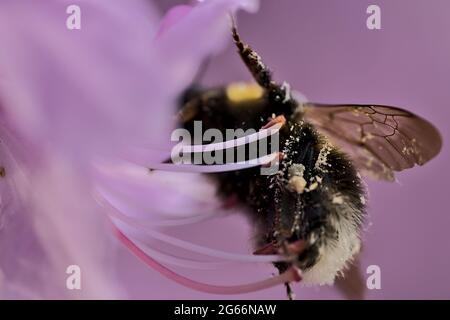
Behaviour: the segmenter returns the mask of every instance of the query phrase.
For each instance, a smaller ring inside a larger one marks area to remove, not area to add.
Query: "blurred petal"
[[[111,173],[105,163],[113,163],[116,169],[119,156],[134,157],[150,162],[160,161],[163,153],[170,149],[169,133],[174,125],[174,112],[178,96],[190,83],[203,59],[221,50],[228,36],[227,14],[240,8],[255,9],[256,1],[221,0],[204,2],[165,26],[159,38],[155,40],[157,25],[153,9],[145,0],[117,1],[105,0],[76,2],[82,13],[81,30],[68,30],[65,25],[66,9],[72,1],[34,1],[32,7],[28,1],[4,0],[0,5],[0,135],[0,165],[6,169],[6,176],[0,180],[1,203],[0,220],[5,217],[5,226],[0,231],[0,296],[28,298],[114,298],[127,294],[126,283],[116,284],[113,259],[117,243],[112,238],[108,214],[116,214],[115,219],[123,219],[122,223],[153,229],[151,217],[159,217],[157,227],[176,221],[179,225],[195,222],[196,217],[208,217],[217,210],[217,201],[210,201],[207,206],[190,198],[183,190],[178,190],[182,203],[171,202],[169,198],[151,213],[152,205],[163,198],[162,181],[146,181],[147,176]],[[80,265],[83,275],[83,291],[69,291],[65,286],[67,265]],[[149,248],[151,252],[166,262],[198,268],[200,261],[184,259],[171,253]],[[158,238],[189,249],[202,248],[155,231],[150,238]]]
[[[258,7],[259,1],[249,0],[215,0],[213,1],[204,1],[195,6],[186,14],[169,28],[164,31],[157,40],[159,47],[164,53],[162,60],[165,65],[170,66],[166,75],[172,78],[177,78],[182,86],[177,89],[182,89],[185,84],[190,82],[194,77],[199,67],[202,60],[221,51],[227,43],[230,43],[230,24],[229,15],[234,13],[237,9],[246,9],[254,12]],[[196,59],[198,63],[190,63]]]
[[[8,1],[0,3],[0,37],[3,49],[0,54],[0,68],[2,72],[0,91],[6,116],[31,140],[52,146],[67,155],[84,158],[96,154],[114,154],[131,142],[157,144],[167,135],[171,126],[171,107],[169,102],[172,98],[169,82],[160,82],[159,75],[164,73],[165,66],[157,61],[153,40],[156,27],[154,14],[146,1],[136,0],[127,2],[100,0],[100,1],[78,1],[82,16],[81,30],[67,30],[65,22],[68,16],[66,9],[71,1],[35,1],[31,7],[28,1]]]
[[[159,30],[157,34],[157,38],[161,36],[164,33],[171,27],[177,23],[191,11],[193,7],[188,5],[179,5],[172,8],[167,12],[162,21],[160,24],[160,26]]]

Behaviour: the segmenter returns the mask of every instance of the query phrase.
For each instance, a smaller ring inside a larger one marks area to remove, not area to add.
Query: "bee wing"
[[[333,143],[349,154],[358,170],[363,174],[368,175],[373,178],[394,181],[394,171],[401,171],[412,167],[417,164],[422,165],[438,154],[442,145],[441,137],[438,131],[432,124],[420,117],[400,108],[376,105],[332,105],[305,103],[304,108],[303,119],[312,124]]]

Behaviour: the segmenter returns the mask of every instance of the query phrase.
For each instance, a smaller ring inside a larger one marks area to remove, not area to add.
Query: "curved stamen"
[[[130,226],[141,230],[156,240],[161,241],[176,247],[207,256],[230,261],[253,263],[260,263],[277,262],[286,261],[286,257],[279,255],[271,255],[257,256],[250,254],[242,254],[232,253],[206,247],[182,240],[145,227],[132,221],[125,219],[121,216],[116,216],[114,217]]]
[[[195,281],[178,274],[164,266],[149,256],[138,247],[125,235],[119,229],[115,228],[115,232],[117,237],[128,249],[146,264],[168,278],[182,285],[198,291],[215,294],[239,294],[252,292],[266,289],[281,284],[300,281],[301,279],[300,273],[298,269],[292,268],[277,276],[260,281],[243,285],[229,286],[212,285]]]
[[[185,216],[178,216],[174,215],[168,216],[167,211],[158,210],[156,209],[149,211],[150,209],[136,207],[128,205],[129,203],[122,201],[122,198],[116,194],[113,195],[102,188],[97,188],[96,200],[103,206],[110,210],[112,216],[122,219],[125,219],[127,223],[132,221],[142,226],[151,228],[158,227],[167,227],[185,225],[199,222],[225,214],[225,210],[218,206],[206,206],[201,210],[188,212],[188,215],[184,210]],[[134,213],[140,215],[151,216],[151,219],[142,219],[134,218],[128,215],[123,214],[123,212]],[[177,213],[175,212],[171,211],[171,213]]]
[[[146,167],[150,168],[148,169],[165,171],[182,172],[212,173],[224,172],[241,170],[255,167],[271,163],[275,160],[278,159],[279,153],[278,152],[267,155],[255,159],[227,164],[215,165],[203,165],[183,164],[161,163],[157,163],[151,164]]]
[[[279,122],[274,124],[269,127],[265,127],[258,132],[242,137],[237,138],[233,140],[229,140],[224,142],[213,143],[204,145],[187,145],[182,147],[182,153],[200,153],[205,152],[218,151],[237,147],[261,140],[262,140],[279,132],[284,123],[279,123]]]
[[[135,227],[144,228],[167,227],[175,227],[190,224],[197,223],[211,218],[215,216],[220,216],[222,213],[213,212],[209,214],[201,214],[184,218],[185,217],[180,217],[168,218],[159,220],[153,219],[139,219],[125,215],[115,204],[106,199],[101,195],[97,196],[97,200],[102,206],[106,208],[110,216],[123,222]]]
[[[193,259],[181,258],[152,248],[135,239],[131,241],[133,241],[137,247],[148,255],[162,262],[175,266],[186,268],[202,270],[211,270],[228,266],[233,262],[223,262],[201,261]]]

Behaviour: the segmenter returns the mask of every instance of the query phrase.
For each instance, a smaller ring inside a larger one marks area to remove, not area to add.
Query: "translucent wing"
[[[333,143],[349,154],[358,170],[363,174],[379,179],[394,181],[394,171],[400,171],[412,167],[416,164],[422,165],[438,154],[442,145],[441,137],[437,129],[426,120],[407,111],[394,107],[374,105],[331,105],[304,103],[303,108],[302,119],[312,124]]]

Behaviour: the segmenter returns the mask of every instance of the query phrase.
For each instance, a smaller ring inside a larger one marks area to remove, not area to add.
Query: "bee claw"
[[[290,283],[286,282],[288,283],[285,283],[286,291],[288,299],[289,300],[295,300],[295,295],[291,287]]]

